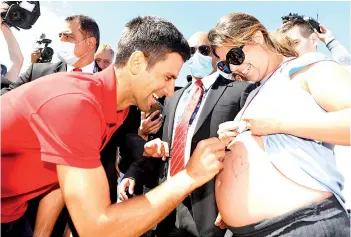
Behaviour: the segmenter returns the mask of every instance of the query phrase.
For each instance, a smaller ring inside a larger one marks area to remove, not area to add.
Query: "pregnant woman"
[[[336,168],[333,144],[350,145],[351,92],[351,80],[350,73],[336,63],[317,53],[310,53],[298,58],[289,44],[283,45],[276,42],[268,33],[266,28],[253,16],[242,13],[232,13],[222,17],[209,34],[209,40],[217,56],[224,61],[225,67],[237,77],[256,83],[257,88],[251,92],[242,110],[233,121],[220,125],[218,133],[222,141],[227,143],[229,150],[225,158],[224,169],[218,176],[216,182],[216,197],[218,207],[224,221],[235,236],[327,236],[350,237],[350,222],[344,204],[344,198],[341,192],[343,188],[343,177]]]

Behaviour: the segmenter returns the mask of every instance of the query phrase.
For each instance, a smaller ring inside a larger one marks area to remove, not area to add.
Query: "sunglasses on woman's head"
[[[241,47],[237,47],[230,49],[226,56],[226,63],[229,68],[229,64],[236,65],[240,65],[244,62],[245,58],[245,53],[243,51],[243,47],[245,46],[239,46]]]
[[[211,50],[210,46],[204,45],[202,45],[198,47],[190,47],[190,51],[191,55],[194,55],[197,49],[199,52],[199,53],[205,56],[209,56],[211,52]]]

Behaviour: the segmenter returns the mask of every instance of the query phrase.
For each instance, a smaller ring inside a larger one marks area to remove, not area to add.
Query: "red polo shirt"
[[[101,165],[100,160],[100,152],[117,128],[122,124],[128,113],[129,109],[116,113],[117,106],[116,93],[116,80],[114,66],[110,67],[97,74],[80,73],[56,73],[26,84],[0,97],[1,103],[1,179],[1,222],[9,222],[20,218],[26,210],[28,200],[47,192],[58,187],[58,180],[56,172],[56,164],[85,168],[95,168]]]

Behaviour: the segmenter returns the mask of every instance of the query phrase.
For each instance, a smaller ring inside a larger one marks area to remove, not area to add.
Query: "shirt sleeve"
[[[350,65],[351,63],[351,55],[343,45],[338,41],[334,39],[327,44],[326,45],[326,46],[331,53],[334,60],[338,63],[342,65]]]
[[[39,141],[41,148],[41,159],[46,162],[82,168],[95,168],[101,165],[100,158],[100,149],[104,132],[103,114],[99,106],[92,100],[81,94],[65,94],[51,99],[41,106],[36,113],[32,114],[30,120],[30,124]]]

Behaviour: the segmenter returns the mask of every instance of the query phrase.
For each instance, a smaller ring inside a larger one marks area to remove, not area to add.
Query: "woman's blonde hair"
[[[111,54],[113,59],[114,55],[114,51],[110,45],[102,43],[103,44],[100,44],[95,54],[96,55],[102,52],[103,51],[109,51]]]
[[[222,17],[213,29],[210,30],[208,37],[211,46],[215,49],[216,47],[223,46],[238,47],[243,45],[248,42],[252,42],[254,36],[257,31],[261,31],[266,45],[268,49],[275,53],[281,54],[287,57],[297,57],[298,55],[294,48],[292,43],[288,39],[274,35],[270,34],[264,26],[260,23],[258,19],[251,15],[239,12],[234,12]]]

